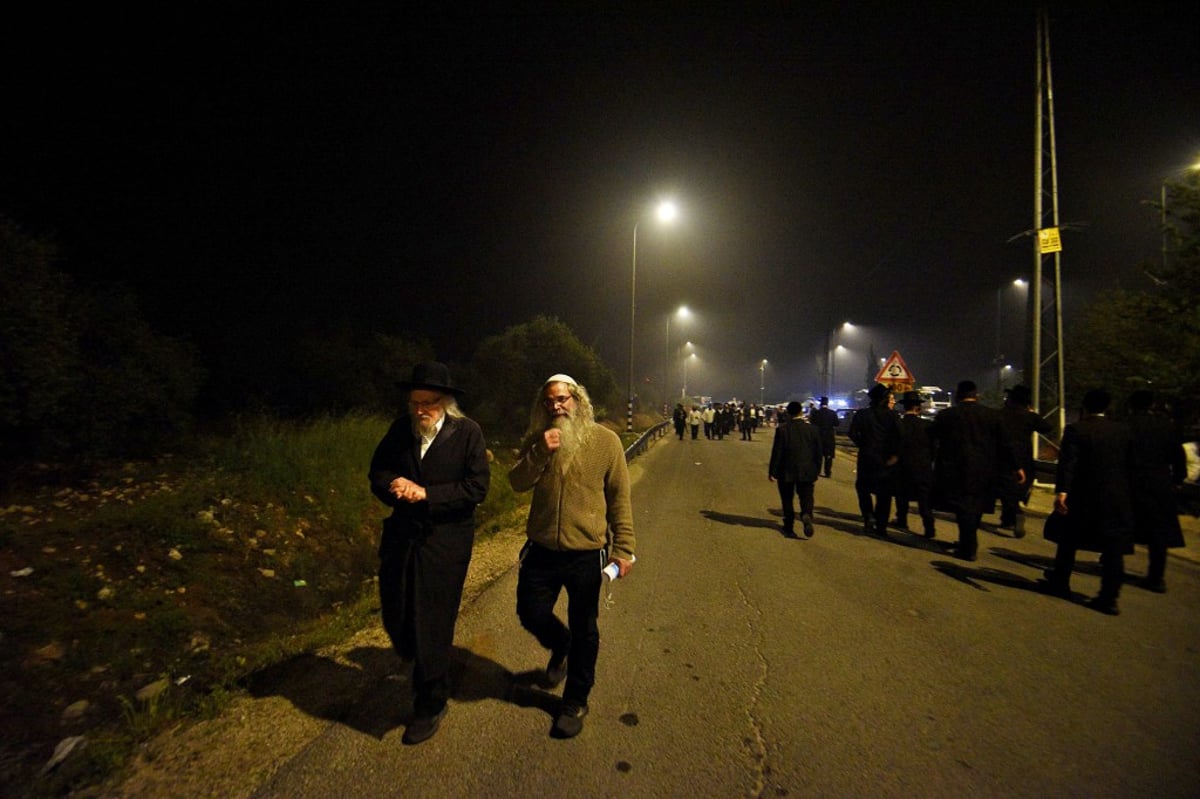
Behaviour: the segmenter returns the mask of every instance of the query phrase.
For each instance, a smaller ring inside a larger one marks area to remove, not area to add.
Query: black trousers
[[[907,527],[907,519],[910,501],[916,501],[918,512],[923,522],[924,532],[931,533],[935,530],[935,520],[932,509],[931,498],[932,485],[908,483],[902,481],[897,490],[895,499],[896,511],[896,518],[902,527]]]
[[[1113,536],[1106,540],[1101,551],[1101,583],[1099,597],[1102,601],[1114,601],[1118,598],[1124,578],[1124,543],[1119,536]],[[1069,588],[1069,582],[1076,559],[1077,547],[1074,541],[1060,541],[1057,546],[1054,569],[1054,582],[1064,588]]]
[[[605,555],[605,550],[556,551],[532,544],[520,566],[517,590],[517,612],[522,626],[536,637],[541,645],[551,651],[568,651],[568,672],[563,694],[564,703],[586,704],[595,680],[595,667],[599,650],[598,609]],[[554,607],[563,588],[568,596],[567,626],[554,613]]]
[[[873,492],[865,483],[856,483],[856,492],[861,514],[864,519],[872,518],[879,534],[884,534],[887,528],[888,518],[891,507],[892,497],[890,490]]]
[[[795,517],[793,495],[799,498],[801,516],[807,515],[812,516],[815,507],[813,482],[788,482],[780,480],[777,485],[781,501],[783,517],[783,527],[786,532],[794,532],[794,521]]]
[[[959,534],[957,552],[960,557],[973,558],[977,556],[978,542],[978,530],[982,517],[982,513],[964,512],[956,512],[955,516]]]

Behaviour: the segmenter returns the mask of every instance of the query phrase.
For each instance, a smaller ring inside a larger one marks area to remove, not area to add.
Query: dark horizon
[[[951,386],[965,376],[987,385],[997,351],[1015,361],[1021,348],[1020,300],[1007,289],[1014,277],[1031,277],[1032,245],[1018,236],[1033,227],[1034,10],[816,4],[796,13],[703,15],[529,14],[420,15],[400,10],[204,16],[165,11],[137,33],[100,11],[13,26],[5,59],[7,114],[0,212],[61,244],[66,270],[84,281],[118,282],[133,288],[156,329],[197,342],[209,359],[269,358],[304,331],[344,323],[369,331],[425,335],[445,360],[467,360],[478,341],[541,314],[558,317],[601,354],[623,386],[628,368],[632,232],[638,224],[636,376],[658,388],[668,351],[692,338],[704,364],[689,373],[689,388],[712,396],[758,399],[761,375],[770,401],[819,390],[826,332],[847,318],[871,333],[836,366],[836,376],[862,373],[868,346],[882,359],[898,349],[921,383]],[[1156,202],[1162,183],[1200,153],[1200,83],[1197,33],[1164,6],[1138,12],[1052,7],[1051,30],[1062,220],[1076,228],[1065,233],[1064,280],[1068,314],[1108,287],[1148,288],[1142,267],[1159,256]],[[675,227],[655,226],[648,209],[669,194],[682,210]],[[665,337],[667,315],[683,303],[695,316]]]

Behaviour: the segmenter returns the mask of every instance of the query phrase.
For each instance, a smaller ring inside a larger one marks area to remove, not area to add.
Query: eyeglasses
[[[573,400],[573,396],[568,394],[552,397],[546,397],[542,399],[543,405],[548,408],[553,408],[556,406],[565,406]]]

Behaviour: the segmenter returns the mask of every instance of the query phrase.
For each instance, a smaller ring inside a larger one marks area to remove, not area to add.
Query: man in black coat
[[[769,465],[768,479],[772,482],[776,482],[782,503],[783,533],[789,537],[795,537],[793,493],[799,497],[801,520],[806,538],[813,537],[814,485],[820,474],[823,449],[818,433],[802,416],[803,408],[801,402],[791,401],[786,406],[787,419],[776,428]]]
[[[899,421],[900,446],[896,485],[896,526],[904,530],[908,530],[907,519],[909,501],[915,500],[923,524],[925,538],[935,538],[935,519],[932,511],[931,496],[934,478],[932,441],[930,435],[930,422],[920,416],[921,396],[917,391],[907,391],[902,398],[904,412]]]
[[[1005,429],[1010,439],[1019,467],[1025,474],[1024,481],[1018,482],[1014,473],[1004,472],[1000,473],[999,496],[1001,504],[1000,527],[1013,530],[1014,537],[1021,538],[1025,535],[1025,519],[1022,505],[1027,503],[1033,486],[1036,465],[1033,441],[1034,433],[1046,435],[1053,429],[1050,422],[1032,410],[1032,392],[1027,386],[1017,385],[1009,389],[1001,415]]]
[[[402,739],[405,744],[418,744],[435,734],[447,710],[451,646],[475,533],[474,510],[488,492],[491,471],[481,427],[461,413],[456,402],[462,392],[452,384],[447,367],[430,361],[414,367],[411,380],[397,385],[408,391],[408,413],[397,418],[373,453],[369,473],[371,491],[394,512],[384,522],[380,548],[379,586],[383,624],[400,658],[413,661],[414,715]]]
[[[1100,552],[1102,570],[1100,593],[1087,604],[1094,609],[1110,615],[1118,615],[1117,601],[1124,576],[1123,557],[1132,547],[1133,512],[1130,491],[1131,470],[1134,460],[1132,441],[1128,427],[1105,416],[1111,396],[1103,389],[1092,389],[1084,394],[1082,420],[1063,429],[1055,491],[1055,516],[1064,517],[1061,524],[1047,524],[1046,535],[1057,544],[1054,568],[1046,572],[1049,592],[1068,599],[1071,595],[1069,583],[1078,549]]]
[[[955,556],[972,562],[977,559],[977,532],[982,516],[994,509],[998,478],[1001,473],[1019,471],[1011,444],[997,411],[978,405],[977,388],[973,381],[963,380],[956,386],[956,406],[942,410],[935,416],[930,429],[935,455],[934,508],[954,512],[959,533]],[[1025,480],[1023,472],[1017,475],[1018,480]]]
[[[868,391],[870,407],[857,410],[851,421],[849,435],[858,448],[856,481],[855,486],[863,521],[865,534],[885,537],[893,491],[893,468],[898,461],[899,445],[898,419],[891,407],[891,390],[883,384],[877,384]]]
[[[832,475],[832,464],[835,456],[836,446],[836,432],[839,422],[837,412],[829,407],[829,398],[822,396],[820,400],[820,407],[811,413],[810,422],[819,434],[823,452],[823,476],[829,479]]]
[[[1166,592],[1165,575],[1167,548],[1184,546],[1176,501],[1176,492],[1186,477],[1186,457],[1178,430],[1169,418],[1152,410],[1154,402],[1153,393],[1147,390],[1133,392],[1129,400],[1130,416],[1127,423],[1133,440],[1132,500],[1134,515],[1134,542],[1147,545],[1149,558],[1148,571],[1140,585],[1148,590],[1160,593]]]

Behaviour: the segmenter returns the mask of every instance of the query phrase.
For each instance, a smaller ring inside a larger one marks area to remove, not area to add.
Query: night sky
[[[467,360],[478,341],[541,313],[558,317],[604,357],[622,385],[627,377],[633,229],[637,236],[637,379],[661,383],[668,355],[689,338],[700,357],[688,371],[691,391],[758,400],[761,359],[768,401],[820,391],[826,332],[846,319],[858,324],[835,368],[841,391],[862,385],[868,347],[883,357],[898,349],[920,382],[951,386],[964,376],[987,382],[996,351],[1020,361],[1024,296],[1010,281],[1033,272],[1032,243],[1019,235],[1033,227],[1036,12],[1020,4],[837,3],[755,5],[774,13],[683,14],[647,11],[653,4],[624,6],[621,13],[430,16],[400,9],[299,11],[279,3],[267,11],[185,3],[160,12],[40,11],[0,32],[4,105],[0,120],[0,212],[59,242],[66,270],[85,281],[119,281],[139,294],[146,315],[160,331],[194,340],[210,360],[267,357],[305,331],[348,322],[360,330],[427,335],[444,360]],[[1069,314],[1103,287],[1149,288],[1142,265],[1159,257],[1156,201],[1162,184],[1200,154],[1200,35],[1174,4],[1139,4],[1134,10],[1050,7],[1061,220],[1079,228],[1064,233],[1064,284]],[[651,211],[664,196],[675,200],[682,216],[670,227],[659,226]],[[685,303],[693,319],[667,329],[668,315]]]

